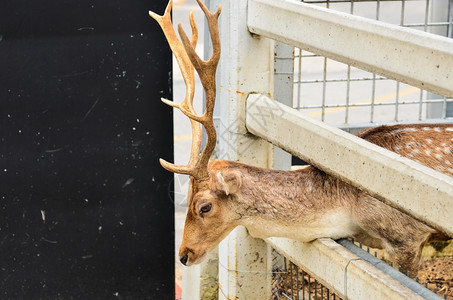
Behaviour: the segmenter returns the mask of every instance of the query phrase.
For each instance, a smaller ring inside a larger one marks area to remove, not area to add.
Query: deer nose
[[[188,260],[188,256],[189,255],[185,254],[180,257],[180,261],[183,265],[187,265]]]

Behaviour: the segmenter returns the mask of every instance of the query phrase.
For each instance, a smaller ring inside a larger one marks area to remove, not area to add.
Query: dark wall
[[[167,0],[1,0],[0,5],[0,299],[174,299],[174,244],[173,205],[168,195],[172,174],[163,170],[158,163],[158,157],[172,158],[172,111],[159,101],[159,97],[171,97],[171,55],[159,27],[148,15],[148,10],[163,11]]]

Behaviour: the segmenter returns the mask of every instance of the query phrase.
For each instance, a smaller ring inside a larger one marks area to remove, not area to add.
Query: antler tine
[[[216,142],[216,132],[213,120],[213,112],[216,92],[215,79],[216,70],[220,56],[220,41],[218,29],[218,17],[220,13],[221,7],[214,13],[211,13],[207,7],[199,0],[197,0],[207,19],[213,47],[213,55],[207,62],[199,58],[195,51],[198,35],[198,30],[193,15],[192,11],[190,15],[190,23],[192,30],[192,38],[190,42],[182,27],[179,23],[178,30],[182,39],[182,44],[177,38],[172,25],[170,16],[172,0],[170,0],[163,16],[150,12],[150,16],[158,22],[162,29],[178,62],[187,88],[186,92],[186,96],[183,102],[177,103],[164,99],[161,100],[167,104],[178,109],[190,119],[192,127],[192,146],[190,159],[188,165],[175,165],[161,159],[160,163],[166,169],[173,172],[192,175],[196,180],[202,180],[209,176],[207,166],[211,155],[214,150]],[[198,73],[206,94],[206,104],[204,113],[198,116],[193,107],[194,85],[194,66]],[[201,124],[205,127],[207,134],[207,143],[200,156],[202,138]]]
[[[177,37],[171,20],[172,0],[170,0],[166,8],[164,15],[161,16],[149,10],[149,15],[159,23],[166,37],[171,49],[175,56],[181,71],[187,90],[185,99],[179,104],[174,103],[170,105],[177,108],[181,105],[194,112],[192,105],[195,84],[193,67],[183,45],[181,43]],[[191,44],[196,45],[198,38],[198,31],[192,13],[190,14],[190,22],[192,29],[192,37]],[[169,104],[167,100],[167,104]]]
[[[165,35],[172,51],[174,54],[180,68],[186,87],[186,94],[184,99],[182,102],[178,103],[164,99],[160,99],[166,104],[179,109],[186,115],[191,116],[195,114],[193,103],[195,83],[193,66],[191,63],[183,46],[177,37],[171,20],[172,0],[169,0],[168,4],[163,15],[161,16],[151,11],[149,13],[150,16],[157,21]],[[191,169],[193,169],[201,148],[202,136],[201,124],[189,117],[190,119],[192,130],[192,145],[190,158],[188,166],[182,166],[169,163],[164,160],[160,160],[162,166],[166,169],[172,172],[186,174],[191,174]],[[193,13],[191,13],[189,19],[192,31],[192,36],[191,43],[194,47],[197,43],[198,37],[198,30],[194,18]]]
[[[202,60],[197,54],[194,47],[189,46],[190,44],[187,36],[180,23],[178,26],[178,31],[180,35],[182,42],[189,57],[193,65],[197,71],[199,75],[206,92],[208,87],[210,92],[213,90],[209,88],[211,88],[213,84],[215,87],[215,74],[217,66],[220,56],[220,40],[218,26],[218,17],[220,14],[221,8],[221,4],[215,13],[211,13],[205,5],[200,0],[197,1],[204,12],[207,19],[210,34],[213,48],[213,53],[210,59],[207,61]]]
[[[178,31],[188,56],[198,73],[206,94],[206,104],[204,113],[200,116],[187,116],[203,124],[207,134],[207,142],[205,147],[202,152],[196,168],[197,172],[197,178],[205,178],[209,176],[207,166],[210,157],[215,148],[216,142],[216,132],[213,120],[213,115],[216,93],[216,82],[215,78],[217,66],[220,56],[220,40],[218,28],[218,20],[221,10],[221,4],[215,13],[211,13],[207,7],[199,0],[197,0],[207,19],[210,34],[213,48],[213,53],[210,59],[206,61],[201,59],[197,54],[194,48],[190,45],[188,37],[180,24],[178,26]]]

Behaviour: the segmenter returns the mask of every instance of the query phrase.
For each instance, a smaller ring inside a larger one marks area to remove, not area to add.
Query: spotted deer
[[[159,23],[177,60],[186,85],[185,99],[179,103],[161,99],[167,104],[180,110],[190,119],[192,128],[192,147],[188,165],[179,166],[160,159],[161,165],[171,172],[190,175],[190,185],[188,195],[188,208],[182,242],[179,253],[181,263],[187,266],[200,263],[207,254],[238,225],[244,225],[255,238],[284,237],[309,242],[321,237],[338,238],[351,237],[371,247],[386,249],[395,263],[399,264],[404,272],[409,271],[414,277],[420,266],[422,247],[429,241],[449,238],[442,233],[381,202],[364,192],[314,167],[309,167],[295,171],[282,171],[260,168],[236,162],[210,159],[216,143],[216,133],[213,121],[213,113],[216,91],[215,74],[220,55],[220,46],[218,22],[221,7],[213,14],[200,0],[196,0],[206,16],[213,48],[212,57],[207,61],[200,59],[195,52],[197,40],[197,27],[191,14],[192,39],[188,39],[180,24],[178,30],[182,41],[177,38],[171,20],[172,1],[170,0],[163,16],[150,12],[150,16]],[[405,125],[383,126],[361,132],[359,137],[446,174],[453,175],[453,125],[444,124],[426,125]],[[194,68],[197,70],[206,94],[206,102],[203,114],[197,114],[193,107],[194,85]],[[207,133],[207,142],[202,150],[202,125]]]

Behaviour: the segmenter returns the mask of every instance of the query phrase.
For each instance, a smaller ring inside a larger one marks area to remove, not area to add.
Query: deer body
[[[217,170],[216,164],[224,165],[224,169],[217,171],[227,175],[230,169],[241,174],[241,186],[236,192],[231,194],[228,200],[233,204],[230,209],[236,213],[235,220],[237,225],[245,225],[252,236],[260,238],[266,238],[276,236],[292,238],[307,242],[323,236],[328,236],[338,238],[351,235],[357,230],[356,226],[352,221],[351,210],[344,207],[344,200],[349,197],[340,188],[344,184],[312,167],[302,170],[287,172],[257,168],[233,162],[211,161],[212,168]],[[356,192],[351,188],[352,193]]]
[[[323,237],[336,238],[352,237],[368,246],[386,249],[393,261],[401,266],[402,270],[416,276],[421,262],[421,250],[426,243],[433,240],[449,238],[436,230],[383,203],[364,192],[312,166],[297,171],[283,171],[264,169],[229,161],[211,160],[208,168],[210,172],[208,195],[203,188],[201,194],[197,190],[197,183],[193,180],[190,207],[185,226],[186,230],[180,252],[181,256],[188,255],[187,263],[198,262],[197,252],[204,253],[217,245],[217,241],[206,249],[198,251],[202,239],[201,232],[205,235],[226,236],[225,230],[229,232],[238,225],[244,225],[251,235],[258,238],[285,237],[307,242]],[[444,124],[424,125],[411,125],[382,126],[360,133],[360,137],[449,175],[453,175],[453,125]],[[209,213],[201,213],[200,208],[208,202],[211,206]],[[221,222],[224,226],[208,226],[211,219]]]
[[[179,103],[161,99],[167,104],[180,110],[191,120],[192,132],[192,147],[188,165],[179,166],[161,160],[162,166],[172,172],[190,175],[191,183],[188,198],[188,210],[179,254],[181,263],[188,265],[196,264],[238,225],[245,225],[252,236],[261,238],[274,237],[285,237],[307,242],[323,237],[337,238],[353,237],[371,247],[385,248],[395,262],[414,277],[419,269],[421,249],[429,241],[448,237],[411,217],[381,202],[362,191],[312,166],[296,171],[281,171],[264,169],[233,162],[209,159],[216,145],[216,134],[213,118],[216,89],[215,74],[220,55],[220,44],[218,23],[221,7],[213,14],[200,0],[196,0],[206,16],[213,48],[211,59],[204,61],[195,52],[198,34],[192,13],[190,19],[192,38],[188,38],[181,26],[177,27],[182,41],[177,38],[171,22],[172,1],[170,0],[163,16],[150,12],[150,16],[156,20],[161,27],[175,56],[186,84],[186,97]],[[437,124],[433,125],[407,125],[383,126],[363,132],[359,137],[446,174],[453,175],[453,125]],[[198,73],[206,95],[205,111],[199,115],[193,107],[194,85],[194,67]],[[207,145],[202,149],[202,126],[207,131]]]

